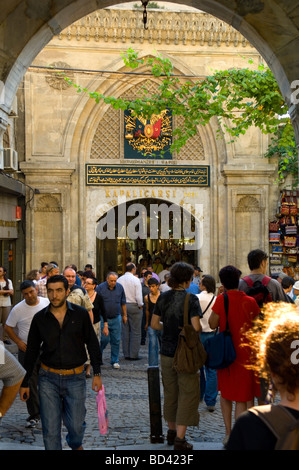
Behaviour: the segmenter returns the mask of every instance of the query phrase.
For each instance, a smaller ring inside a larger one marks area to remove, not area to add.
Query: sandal
[[[193,445],[187,442],[185,438],[181,439],[177,437],[176,437],[174,441],[174,450],[191,450],[193,449]]]
[[[171,430],[169,429],[167,433],[167,444],[170,445],[174,445],[174,443],[176,436],[176,430]]]

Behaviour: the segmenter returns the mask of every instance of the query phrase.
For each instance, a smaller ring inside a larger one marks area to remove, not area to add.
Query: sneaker
[[[30,419],[27,421],[26,428],[34,428],[39,424],[40,420],[36,418],[32,418],[34,419]]]
[[[215,410],[215,406],[210,406],[212,405],[208,406],[207,405],[207,410],[210,412],[214,412]]]
[[[115,369],[119,369],[120,367],[119,363],[115,363],[111,366]]]

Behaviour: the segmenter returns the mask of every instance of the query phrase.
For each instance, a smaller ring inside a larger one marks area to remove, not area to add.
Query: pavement
[[[85,450],[120,451],[135,451],[157,453],[169,452],[173,448],[168,446],[166,441],[158,443],[151,443],[151,429],[149,407],[148,368],[148,348],[146,344],[140,348],[140,360],[130,361],[120,357],[120,369],[113,369],[110,364],[110,347],[106,348],[103,355],[102,378],[104,384],[109,420],[109,428],[106,435],[99,434],[96,399],[96,393],[91,390],[92,379],[87,379],[86,422],[86,428],[83,446]],[[44,450],[41,425],[33,429],[26,428],[27,410],[25,403],[17,396],[15,402],[2,420],[0,427],[0,450],[14,451],[19,450]],[[199,404],[200,421],[199,426],[187,428],[186,439],[192,443],[194,451],[206,450],[210,451],[223,450],[222,441],[225,435],[225,431],[218,397],[214,413],[209,411],[204,403]],[[63,450],[69,449],[65,439],[66,429],[62,426]],[[163,388],[160,380],[161,407],[163,407]],[[166,437],[167,429],[166,424],[162,418],[163,434]],[[7,346],[10,351],[16,354],[16,346]]]

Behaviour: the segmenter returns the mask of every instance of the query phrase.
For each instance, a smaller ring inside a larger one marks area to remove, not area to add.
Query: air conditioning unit
[[[7,149],[3,149],[3,156],[4,170],[8,172],[14,172],[18,170],[18,154],[16,150],[9,148],[5,148]]]

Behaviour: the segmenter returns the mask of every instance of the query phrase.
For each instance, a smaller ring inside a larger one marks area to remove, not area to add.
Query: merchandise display
[[[283,190],[280,195],[279,212],[276,216],[276,219],[269,223],[269,234],[270,254],[269,258],[270,272],[271,276],[283,272],[297,280],[299,280],[299,261],[298,257],[299,253],[298,213],[299,203],[299,191],[293,190]]]

